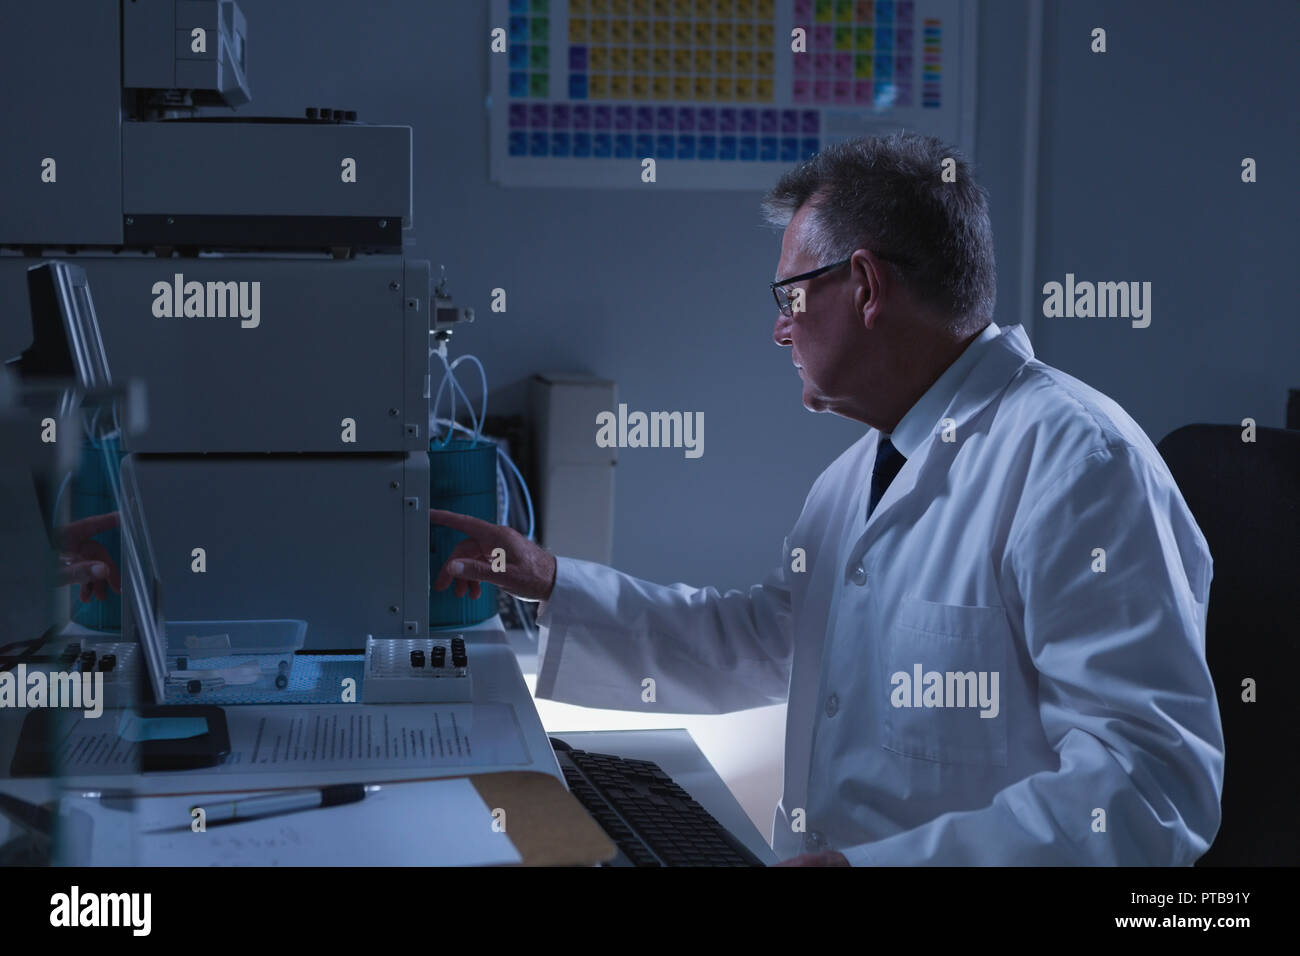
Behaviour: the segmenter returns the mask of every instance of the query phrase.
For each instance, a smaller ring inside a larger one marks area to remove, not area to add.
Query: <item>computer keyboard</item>
[[[619,855],[606,866],[764,866],[762,862],[653,762],[576,750],[557,738],[549,738],[570,790],[618,847]]]

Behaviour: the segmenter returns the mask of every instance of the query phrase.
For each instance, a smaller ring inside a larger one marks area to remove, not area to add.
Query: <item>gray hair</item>
[[[885,136],[867,137],[830,146],[783,175],[762,202],[767,221],[783,228],[804,204],[813,204],[801,242],[807,251],[823,265],[847,258],[857,249],[868,248],[890,261],[900,279],[923,301],[949,317],[948,327],[955,332],[972,332],[991,320],[996,296],[996,267],[986,191],[974,180],[970,165],[958,151],[935,137],[902,131]],[[950,158],[955,162],[956,182],[942,181],[943,161]]]

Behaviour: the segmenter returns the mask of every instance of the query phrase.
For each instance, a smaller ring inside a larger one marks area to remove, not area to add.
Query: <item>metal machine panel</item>
[[[138,486],[161,584],[161,604],[167,619],[207,621],[299,619],[308,621],[307,649],[353,649],[365,647],[365,635],[418,636],[427,633],[429,573],[428,454],[414,453],[406,456],[270,456],[259,458],[224,456],[128,456],[122,463]],[[195,548],[202,548],[203,571],[197,571]]]
[[[8,2],[0,6],[0,90],[5,91],[6,144],[0,151],[0,246],[45,245],[121,244],[123,236],[119,118],[120,96],[119,4],[87,0],[44,0],[38,3]]]
[[[319,452],[324,453],[400,452],[427,448],[429,277],[427,262],[372,256],[355,260],[236,258],[77,257],[93,291],[105,350],[116,377],[143,381],[149,404],[149,430],[128,439],[128,451],[163,453]],[[176,276],[180,274],[182,291],[202,289],[202,297],[181,296],[181,315],[176,316]],[[202,308],[203,316],[186,315],[186,302]],[[6,290],[15,274],[6,272]]]
[[[400,247],[400,229],[411,222],[411,127],[282,120],[263,122],[206,119],[124,123],[122,129],[123,174],[122,187],[124,211],[128,215],[288,217],[358,217],[386,220]],[[355,160],[356,182],[344,181],[345,159]]]

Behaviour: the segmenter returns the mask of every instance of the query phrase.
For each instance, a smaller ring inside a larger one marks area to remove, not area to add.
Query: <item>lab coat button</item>
[[[838,698],[837,694],[833,693],[826,699],[825,710],[828,717],[834,717],[838,711]]]
[[[854,584],[861,586],[865,584],[867,578],[867,574],[864,567],[859,564],[851,571],[850,577]]]

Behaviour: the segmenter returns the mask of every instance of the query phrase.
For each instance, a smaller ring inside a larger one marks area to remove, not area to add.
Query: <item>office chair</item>
[[[1300,862],[1300,825],[1296,813],[1296,766],[1300,745],[1300,561],[1300,431],[1259,427],[1254,444],[1243,442],[1241,426],[1197,424],[1176,429],[1157,444],[1209,546],[1214,563],[1206,630],[1206,654],[1220,709],[1225,742],[1225,766],[1221,829],[1198,866],[1259,865],[1294,865]],[[1242,702],[1242,680],[1249,677],[1256,681],[1257,702]]]

